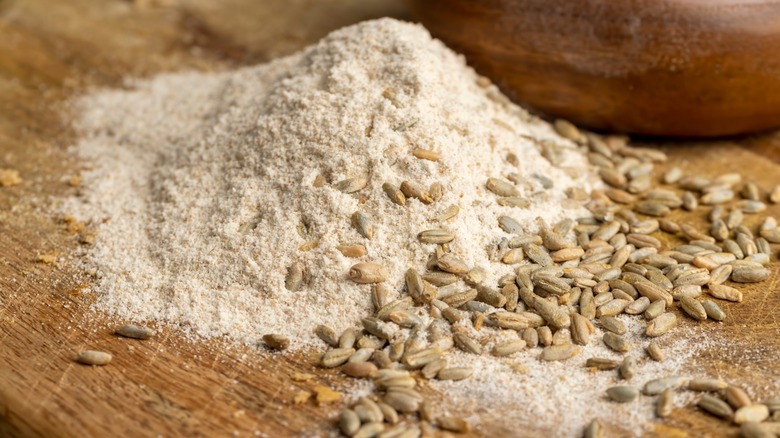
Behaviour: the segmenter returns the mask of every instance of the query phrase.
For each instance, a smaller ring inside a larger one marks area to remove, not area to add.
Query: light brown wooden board
[[[227,436],[252,436],[256,431],[271,437],[333,431],[331,420],[338,406],[292,405],[293,396],[318,384],[339,388],[347,382],[334,372],[315,369],[316,352],[295,356],[267,355],[250,348],[228,348],[216,341],[193,344],[181,340],[175,330],[163,329],[158,337],[142,343],[110,335],[117,322],[88,310],[92,298],[77,291],[85,276],[72,267],[71,255],[78,244],[59,217],[49,212],[50,199],[76,191],[64,182],[84,165],[67,156],[66,149],[73,141],[66,99],[92,86],[121,86],[121,78],[182,69],[219,70],[260,62],[292,51],[320,38],[328,31],[357,21],[386,15],[405,17],[403,3],[393,0],[308,0],[150,1],[151,7],[118,0],[0,0],[0,167],[18,168],[24,179],[23,185],[0,189],[0,436]],[[703,325],[704,334],[730,341],[705,350],[691,366],[691,372],[711,373],[745,385],[758,400],[780,392],[780,294],[778,264],[773,262],[773,280],[747,289],[745,303],[725,306],[728,323]],[[713,175],[728,171],[742,171],[766,188],[780,182],[780,136],[767,135],[704,145],[656,143],[687,169]],[[655,425],[657,436],[736,436],[736,429],[691,408],[677,410],[668,421]],[[73,363],[75,352],[86,347],[113,352],[114,362],[100,369]],[[516,427],[482,425],[474,435],[513,436]],[[54,251],[61,255],[54,265],[36,263],[36,256]],[[312,372],[318,376],[313,382],[292,382],[292,372]],[[532,428],[530,418],[526,434],[533,436],[551,432]],[[769,213],[780,217],[780,208],[774,206]]]

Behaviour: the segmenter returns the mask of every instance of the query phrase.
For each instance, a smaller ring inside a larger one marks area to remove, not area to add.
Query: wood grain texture
[[[477,70],[496,80],[505,92],[536,110],[596,128],[643,134],[674,136],[721,136],[763,130],[780,126],[780,1],[711,0],[580,0],[414,0],[415,16],[437,36],[464,53]]]
[[[120,0],[0,0],[0,167],[18,168],[25,182],[18,186],[0,189],[0,436],[41,437],[97,436],[286,436],[315,435],[334,430],[331,420],[338,406],[292,405],[292,398],[301,390],[311,390],[316,383],[343,389],[349,382],[335,372],[315,369],[316,352],[289,357],[249,348],[228,348],[216,341],[196,343],[183,342],[175,330],[162,328],[159,336],[141,343],[111,335],[118,322],[90,310],[91,296],[77,292],[86,277],[74,267],[73,251],[78,244],[58,215],[50,213],[51,198],[75,192],[64,182],[84,165],[67,156],[66,149],[74,141],[66,103],[68,97],[94,86],[120,86],[123,76],[147,76],[158,72],[185,69],[220,70],[261,61],[290,52],[319,38],[329,30],[364,19],[385,15],[404,16],[406,12],[395,0],[263,0],[245,0],[168,2],[143,8]],[[683,327],[713,339],[689,372],[710,372],[743,384],[759,399],[780,392],[780,338],[778,264],[773,262],[774,280],[747,289],[744,304],[723,306],[729,315],[728,323],[697,325],[684,320]],[[688,170],[712,174],[730,170],[748,173],[765,188],[780,182],[780,136],[771,135],[721,143],[660,145]],[[737,430],[692,409],[678,409],[669,420],[656,426],[655,436],[735,436]],[[550,436],[551,431],[534,429],[532,419],[525,425],[486,423],[474,435],[515,436],[519,426],[526,436]],[[113,352],[114,360],[108,367],[94,368],[73,363],[75,352],[86,347]],[[294,382],[290,377],[295,371],[317,374],[312,382]],[[35,262],[39,254],[58,253],[58,261],[52,265]],[[770,213],[780,217],[780,208],[774,206]],[[430,394],[445,404],[443,396]]]

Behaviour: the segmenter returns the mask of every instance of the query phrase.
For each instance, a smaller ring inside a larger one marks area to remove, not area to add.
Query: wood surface
[[[319,384],[339,389],[349,382],[335,372],[315,369],[316,351],[291,357],[249,348],[227,347],[217,341],[192,343],[182,340],[175,330],[163,329],[156,338],[142,342],[119,338],[110,333],[119,323],[89,309],[93,297],[79,291],[88,278],[75,267],[77,242],[60,217],[50,211],[54,199],[77,191],[66,182],[84,166],[66,153],[73,140],[67,98],[95,86],[121,86],[122,78],[183,69],[220,70],[259,62],[288,53],[321,37],[328,31],[360,20],[387,15],[405,17],[405,6],[393,0],[263,0],[126,2],[117,0],[0,0],[0,166],[18,169],[24,180],[19,186],[0,188],[0,437],[179,436],[315,436],[334,431],[332,419],[340,404],[319,408],[312,402],[294,406],[292,397]],[[772,263],[773,280],[746,289],[745,303],[725,306],[728,322],[689,328],[695,324],[683,319],[683,330],[698,330],[712,341],[687,372],[718,375],[745,386],[757,400],[780,394],[780,295],[778,263]],[[743,171],[766,189],[780,182],[780,135],[767,135],[716,143],[657,144],[686,169],[714,176],[726,171]],[[736,429],[691,408],[677,409],[669,420],[655,425],[653,436],[736,436]],[[519,429],[527,436],[552,436],[553,431],[535,429],[531,418],[527,424],[515,425],[487,422],[474,431],[476,436],[516,436]],[[113,352],[115,360],[106,367],[94,368],[73,363],[76,351],[88,348]],[[298,371],[318,376],[310,382],[294,382],[291,376]],[[57,255],[54,264],[39,263],[39,255]],[[780,218],[780,208],[774,206],[769,213]],[[440,394],[430,395],[445,404]]]
[[[478,70],[495,79],[509,95],[542,112],[596,128],[643,134],[673,136],[718,136],[758,131],[780,126],[780,0],[577,0],[414,0],[415,14],[434,34],[466,54]]]

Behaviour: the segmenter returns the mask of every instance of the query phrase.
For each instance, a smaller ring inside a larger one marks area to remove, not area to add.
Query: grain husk
[[[688,296],[683,296],[680,300],[681,307],[686,314],[695,320],[702,321],[707,319],[707,314],[706,310],[700,302]]]
[[[470,424],[465,420],[459,417],[449,416],[439,417],[437,420],[437,424],[441,429],[458,433],[466,433],[470,431]]]
[[[348,275],[353,282],[361,284],[367,284],[380,283],[386,281],[387,275],[382,265],[371,262],[362,262],[354,265],[350,268]]]
[[[118,335],[134,339],[145,340],[151,338],[155,334],[154,330],[147,327],[131,324],[127,324],[129,325],[124,325],[118,328],[115,332]]]
[[[583,438],[605,438],[604,432],[600,422],[598,419],[593,419],[586,427],[583,433]]]
[[[369,378],[373,377],[376,373],[378,369],[374,363],[368,362],[347,362],[341,369],[343,373],[350,377],[361,378]]]
[[[687,387],[690,391],[709,392],[716,391],[724,389],[728,387],[728,383],[724,381],[719,379],[709,378],[695,378],[690,380]]]
[[[780,435],[780,422],[770,423],[744,422],[746,423],[741,424],[740,431],[742,438],[775,438]],[[778,196],[780,199],[780,194]]]
[[[708,291],[710,295],[716,298],[728,301],[737,302],[742,302],[743,298],[743,294],[738,290],[732,287],[720,284],[709,284],[708,287]]]
[[[561,345],[552,345],[544,348],[540,357],[543,361],[557,361],[569,359],[575,356],[581,352],[581,347],[573,344],[563,344]]]
[[[486,184],[486,188],[495,194],[499,196],[506,197],[518,197],[520,194],[519,190],[511,183],[507,181],[496,178],[489,178]]]
[[[734,412],[728,404],[719,398],[706,394],[697,402],[697,406],[703,410],[717,417],[729,420],[734,416]]]
[[[416,199],[420,201],[424,204],[430,204],[434,201],[428,192],[422,189],[418,184],[408,181],[403,181],[400,186],[400,190],[407,199],[412,198]]]
[[[631,344],[624,338],[612,332],[608,332],[603,335],[602,339],[604,343],[611,349],[618,352],[627,352],[631,349]]]
[[[436,379],[441,380],[446,380],[457,381],[466,379],[470,377],[473,373],[472,368],[466,367],[451,367],[449,368],[445,368],[439,371],[436,376]]]
[[[656,395],[660,394],[665,390],[670,388],[675,389],[685,385],[690,381],[687,377],[679,376],[668,376],[665,377],[654,379],[647,382],[644,386],[642,392],[646,395]]]
[[[344,435],[352,437],[357,433],[360,428],[361,424],[360,418],[358,416],[353,410],[347,409],[341,412],[339,416],[338,424],[341,431]]]
[[[628,403],[633,401],[639,396],[639,392],[636,388],[629,386],[615,386],[607,389],[607,394],[609,398],[616,402],[621,403]]]
[[[111,362],[112,358],[111,354],[106,352],[91,350],[87,350],[78,353],[76,361],[82,364],[89,365],[102,366],[106,365]]]
[[[630,356],[626,356],[621,363],[619,369],[619,373],[621,377],[626,380],[632,379],[636,374],[638,369],[637,364],[634,358]]]
[[[649,322],[645,331],[646,336],[653,337],[661,336],[676,326],[677,322],[676,316],[672,313],[664,313]]]
[[[327,344],[333,347],[339,346],[339,338],[333,329],[327,326],[323,325],[318,325],[314,330],[315,335]]]
[[[593,368],[599,370],[611,370],[619,368],[622,362],[616,360],[605,358],[592,357],[586,360],[585,366],[589,368]]]
[[[726,400],[733,408],[738,409],[752,404],[752,401],[748,394],[745,391],[745,390],[737,386],[731,385],[724,389],[723,394]]]
[[[353,348],[336,348],[326,352],[321,359],[321,366],[328,368],[333,368],[345,364],[348,360],[351,355],[357,351]]]
[[[666,417],[670,415],[674,408],[674,404],[675,394],[674,389],[668,388],[662,392],[657,401],[656,410],[656,415],[662,418]]]
[[[276,350],[283,350],[289,347],[290,341],[286,336],[278,334],[267,334],[262,337],[265,344],[269,347]]]
[[[447,253],[438,258],[437,265],[442,271],[454,274],[466,274],[469,270],[465,263],[454,255]]]
[[[701,304],[705,311],[708,318],[717,321],[721,321],[725,320],[726,316],[725,312],[714,302],[710,300],[702,300]]]

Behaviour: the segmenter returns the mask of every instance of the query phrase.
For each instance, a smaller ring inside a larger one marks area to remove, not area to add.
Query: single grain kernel
[[[151,329],[143,326],[135,325],[129,324],[131,325],[125,325],[118,328],[115,333],[118,335],[130,338],[137,339],[145,340],[150,338],[156,333]]]
[[[615,386],[607,389],[607,394],[609,398],[616,402],[621,403],[627,403],[632,401],[636,399],[639,395],[639,390],[633,387],[629,386]]]
[[[106,352],[97,351],[91,350],[87,350],[79,353],[77,357],[76,361],[83,364],[101,366],[106,365],[112,361],[112,355]]]
[[[269,347],[276,350],[283,350],[289,347],[290,341],[286,336],[278,334],[267,334],[262,337],[265,344]]]

